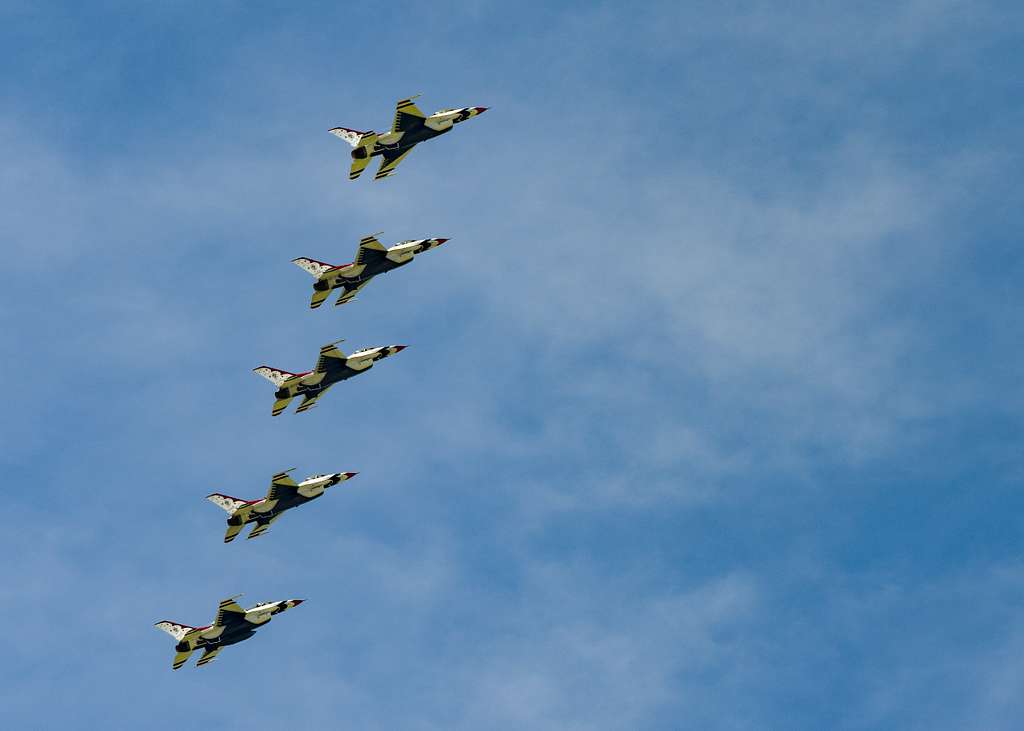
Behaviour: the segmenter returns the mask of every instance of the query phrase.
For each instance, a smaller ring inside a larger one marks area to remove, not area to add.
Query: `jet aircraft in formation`
[[[410,98],[398,102],[391,131],[381,134],[337,127],[329,131],[353,146],[350,179],[357,179],[373,157],[383,158],[374,179],[388,177],[417,144],[449,132],[455,125],[487,111],[485,107],[446,109],[425,116]],[[446,243],[446,238],[407,240],[386,248],[372,235],[361,239],[355,260],[349,264],[333,265],[303,257],[292,260],[316,279],[310,308],[319,308],[334,289],[342,290],[334,305],[348,304],[372,278],[407,264],[418,254]],[[261,603],[246,610],[235,602],[237,596],[221,601],[213,624],[195,627],[165,620],[154,625],[176,639],[173,670],[183,667],[197,648],[203,650],[196,667],[210,663],[224,647],[249,639],[276,615],[302,603],[300,599]],[[253,370],[276,386],[272,415],[280,415],[297,395],[304,396],[295,413],[309,410],[332,385],[369,370],[375,362],[403,350],[406,346],[394,345],[364,349],[347,356],[333,343],[322,347],[314,370],[297,374],[263,365]],[[255,524],[247,538],[260,537],[282,513],[320,497],[329,488],[358,474],[353,472],[314,475],[296,484],[286,471],[274,475],[266,497],[256,500],[244,500],[215,492],[207,498],[228,513],[225,543],[232,542],[247,524]]]
[[[240,533],[245,525],[252,523],[256,524],[246,538],[251,539],[264,534],[273,522],[285,512],[322,496],[328,488],[354,477],[358,473],[352,472],[313,475],[298,484],[288,474],[291,470],[274,474],[266,497],[255,500],[245,500],[219,493],[213,493],[206,498],[229,514],[224,542],[229,543]]]
[[[350,180],[357,179],[373,157],[379,156],[383,159],[374,180],[390,176],[398,165],[417,144],[449,132],[457,124],[483,113],[487,107],[470,107],[440,110],[428,116],[418,109],[414,102],[416,96],[398,101],[391,131],[381,134],[372,131],[364,132],[339,126],[328,131],[353,146]]]
[[[416,255],[439,246],[449,240],[445,238],[434,238],[403,241],[386,249],[372,234],[361,239],[354,261],[348,264],[334,265],[304,257],[295,258],[293,262],[318,280],[313,284],[313,292],[310,307],[316,309],[328,298],[333,290],[341,287],[342,291],[335,303],[336,307],[354,300],[358,292],[375,277],[410,263]]]
[[[252,370],[276,385],[275,402],[272,408],[272,415],[277,416],[287,408],[292,399],[299,395],[303,395],[303,400],[296,409],[296,413],[307,411],[315,406],[318,399],[334,384],[368,371],[377,361],[399,352],[408,346],[394,345],[370,348],[358,351],[349,357],[336,347],[336,342],[321,347],[318,360],[313,370],[302,373],[293,373],[267,366],[261,366]]]
[[[175,671],[186,663],[196,649],[205,650],[195,665],[200,667],[213,661],[224,647],[246,640],[253,636],[258,628],[269,622],[274,616],[300,604],[305,600],[293,599],[259,604],[247,610],[235,603],[239,595],[221,601],[213,624],[200,627],[194,627],[166,620],[158,622],[155,626],[171,635],[177,642],[175,647],[176,653],[171,666]]]

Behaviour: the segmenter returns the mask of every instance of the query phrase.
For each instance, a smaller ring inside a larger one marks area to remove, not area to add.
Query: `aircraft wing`
[[[312,396],[308,394],[304,395],[304,399],[297,408],[295,413],[301,413],[309,410],[313,408],[320,397],[332,387],[328,386]]]
[[[358,265],[364,265],[373,261],[377,261],[387,255],[387,248],[377,239],[375,235],[369,235],[361,238],[353,264]]]
[[[318,374],[327,372],[329,368],[329,361],[333,359],[344,363],[347,357],[339,348],[337,348],[335,342],[321,347],[319,356],[313,372]]]
[[[355,285],[343,285],[343,290],[336,301],[335,306],[342,305],[354,300],[359,291],[367,285],[371,280],[367,279]]]
[[[413,101],[418,95],[416,96],[400,100],[396,105],[396,111],[391,131],[394,132],[403,132],[421,125],[427,116],[415,105]]]
[[[375,176],[375,180],[377,180],[390,176],[394,171],[398,164],[414,149],[414,145],[398,153],[390,153],[386,150],[382,155],[382,162],[380,167]]]
[[[196,663],[196,667],[201,667],[213,661],[223,648],[221,647],[217,647],[213,648],[209,648],[205,649],[204,653]]]
[[[267,501],[275,501],[287,496],[293,495],[297,490],[298,486],[296,482],[291,478],[287,472],[281,472],[274,475],[266,496]]]
[[[215,627],[223,627],[237,623],[243,619],[246,613],[244,608],[237,604],[234,600],[242,595],[239,595],[226,599],[220,602],[216,618],[214,624]]]
[[[280,513],[264,523],[258,523],[252,530],[247,537],[248,540],[263,535],[269,528],[271,524],[279,518],[281,514]]]

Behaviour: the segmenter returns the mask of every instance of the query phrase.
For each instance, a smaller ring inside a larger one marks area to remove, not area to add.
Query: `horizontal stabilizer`
[[[242,523],[238,525],[228,524],[224,538],[224,543],[229,543],[233,541],[241,531],[246,524]]]
[[[275,400],[272,409],[272,416],[280,415],[289,405],[294,397],[289,396],[282,399]]]
[[[368,165],[371,158],[371,153],[372,147],[367,148],[358,148],[353,154],[350,170],[350,180],[355,180],[361,175],[363,171]]]
[[[331,289],[326,289],[320,290],[314,289],[310,302],[310,308],[313,309],[319,308],[323,303],[331,294]]]

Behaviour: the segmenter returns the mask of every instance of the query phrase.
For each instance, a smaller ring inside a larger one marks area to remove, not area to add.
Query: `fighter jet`
[[[399,352],[408,346],[394,345],[364,349],[347,356],[335,346],[339,341],[321,347],[318,360],[312,372],[294,373],[266,366],[256,367],[254,372],[272,382],[277,388],[271,414],[276,416],[286,409],[293,398],[302,394],[303,400],[297,408],[296,413],[307,411],[315,406],[318,399],[334,384],[369,370],[375,362]]]
[[[305,600],[295,599],[263,603],[246,610],[234,601],[239,595],[221,601],[213,624],[201,627],[193,627],[166,620],[154,624],[177,640],[172,668],[176,670],[186,663],[195,650],[202,648],[204,652],[195,665],[201,667],[213,661],[222,648],[251,638],[259,627],[269,622],[273,616],[300,604]]]
[[[361,239],[354,261],[348,264],[334,265],[304,257],[295,258],[292,262],[316,278],[310,307],[316,309],[323,303],[334,289],[341,288],[342,292],[335,302],[336,306],[345,304],[355,299],[357,293],[374,277],[410,263],[416,255],[445,243],[449,239],[439,238],[407,240],[386,248],[372,234]]]
[[[349,143],[353,147],[350,180],[358,178],[373,156],[382,156],[382,162],[375,176],[375,180],[390,176],[398,165],[416,144],[448,132],[457,124],[485,112],[487,107],[471,107],[440,110],[428,116],[419,110],[413,102],[419,95],[398,101],[391,132],[380,134],[372,131],[366,132],[340,127],[332,128],[329,132]]]
[[[313,475],[298,484],[288,475],[291,469],[274,475],[266,497],[256,500],[243,500],[232,496],[216,493],[209,495],[207,499],[228,513],[227,526],[224,542],[229,543],[240,533],[246,524],[256,523],[246,538],[251,539],[264,534],[278,517],[286,511],[311,501],[323,495],[326,489],[349,479],[358,473],[352,472]]]

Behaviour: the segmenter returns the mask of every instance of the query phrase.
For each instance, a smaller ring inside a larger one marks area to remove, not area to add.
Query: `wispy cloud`
[[[63,690],[53,723],[108,723],[113,703],[126,723],[178,724],[182,698],[194,723],[395,728],[824,728],[1013,726],[1018,572],[1008,551],[1021,403],[1014,246],[991,247],[1017,223],[1013,141],[1000,132],[1019,110],[953,117],[943,98],[995,99],[1011,69],[990,62],[1014,10],[986,4],[908,2],[885,8],[715,8],[664,3],[633,9],[610,4],[567,11],[479,3],[465,16],[394,6],[386,44],[370,10],[269,16],[222,10],[203,24],[174,12],[111,31],[66,13],[50,39],[39,17],[27,37],[69,48],[31,64],[0,124],[5,282],[0,349],[8,375],[0,434],[9,493],[5,611],[5,712],[22,726]],[[426,105],[484,103],[494,111],[409,157],[398,177],[383,184],[348,185],[346,148],[324,132],[329,125],[386,126],[394,98],[422,90]],[[384,229],[386,237],[451,236],[451,243],[370,287],[345,311],[308,311],[308,279],[287,262],[299,254],[344,262],[362,234]],[[205,623],[219,598],[243,591],[251,601],[291,596],[310,600],[202,672],[169,673],[170,646],[149,625],[161,617]],[[310,415],[269,417],[271,390],[248,370],[261,363],[304,370],[321,344],[341,337],[348,347],[395,342],[413,347],[332,393]],[[258,498],[274,470],[359,470],[346,487],[283,519],[260,541],[221,545],[223,515],[201,500],[211,490]],[[41,109],[58,105],[63,133]],[[89,57],[88,72],[62,77]],[[95,38],[118,39],[102,54]]]

